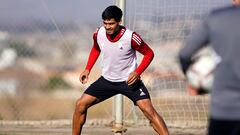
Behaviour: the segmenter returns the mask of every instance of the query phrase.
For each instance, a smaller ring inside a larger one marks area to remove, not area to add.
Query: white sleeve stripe
[[[140,42],[141,44],[141,40],[137,35],[133,34],[133,38],[134,38]]]
[[[140,42],[142,41],[137,38],[133,36],[133,39],[135,39]]]
[[[134,34],[133,35],[133,36],[139,39],[140,41],[141,39],[138,35]]]
[[[131,38],[139,45],[141,45],[141,42],[134,38]]]
[[[141,45],[141,41],[140,41],[135,38],[132,39],[139,45]]]

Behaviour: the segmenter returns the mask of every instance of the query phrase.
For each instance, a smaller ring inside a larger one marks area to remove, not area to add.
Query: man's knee
[[[142,109],[143,113],[144,113],[151,117],[155,115],[156,112],[155,112],[154,108],[150,107],[151,106],[147,106]]]
[[[151,103],[152,102],[146,101],[142,101],[144,102],[140,102],[139,101],[138,106],[144,114],[148,116],[149,117],[153,117],[154,116],[156,112]]]
[[[79,100],[78,99],[76,103],[75,112],[76,112],[81,114],[86,112],[88,108],[88,105],[85,103],[80,99]]]
[[[89,107],[90,107],[98,102],[97,98],[90,95],[84,94],[83,94],[80,99],[77,100],[76,104],[75,111],[79,113],[85,113]]]

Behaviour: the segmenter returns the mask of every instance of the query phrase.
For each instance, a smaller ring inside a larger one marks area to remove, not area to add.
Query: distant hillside
[[[47,32],[56,31],[56,27],[53,23],[53,22],[48,21],[44,20],[37,20],[33,19],[18,21],[20,22],[15,21],[12,19],[6,20],[0,20],[0,31],[16,32],[18,33],[25,32],[23,33],[30,32],[34,32],[38,31]],[[63,23],[61,22],[56,22],[57,25],[62,32],[66,31],[71,31],[79,29],[79,24],[68,22]]]

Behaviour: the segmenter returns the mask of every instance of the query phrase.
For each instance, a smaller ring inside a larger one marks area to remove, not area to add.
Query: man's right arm
[[[100,54],[100,52],[101,52],[97,42],[97,32],[95,32],[93,36],[93,42],[94,40],[93,46],[89,55],[87,64],[84,71],[81,73],[79,78],[80,82],[84,84],[87,83],[88,79],[88,75],[89,75],[91,70],[98,58]]]
[[[97,32],[95,32],[93,36],[93,42],[94,40],[93,46],[91,50],[90,55],[89,55],[87,64],[85,68],[85,70],[87,70],[91,71],[92,68],[97,60],[99,56],[101,51],[97,42]]]

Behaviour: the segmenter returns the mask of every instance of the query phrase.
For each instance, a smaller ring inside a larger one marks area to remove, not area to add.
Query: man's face
[[[115,33],[118,29],[120,24],[121,23],[114,20],[116,19],[111,18],[113,19],[104,20],[103,23],[104,28],[105,26],[106,32],[107,34],[111,35]]]

